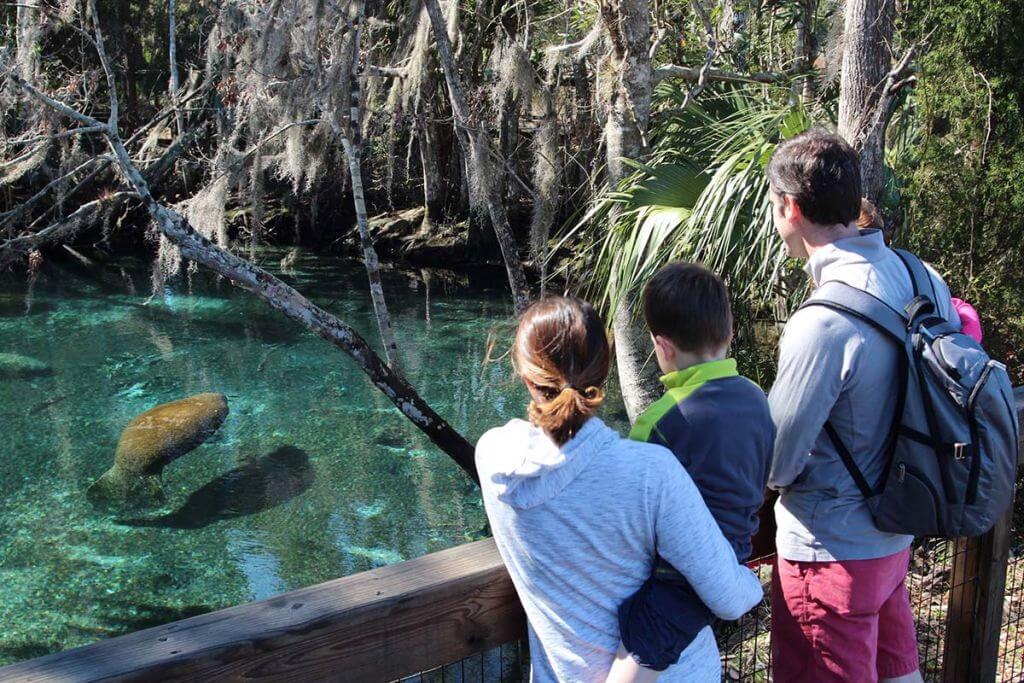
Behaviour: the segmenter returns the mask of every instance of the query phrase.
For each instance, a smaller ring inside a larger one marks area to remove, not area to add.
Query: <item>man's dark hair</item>
[[[813,222],[824,225],[847,224],[859,216],[862,189],[858,155],[850,145],[839,136],[821,128],[814,128],[782,142],[775,149],[766,171],[771,188],[778,194],[787,194],[793,196],[804,215]]]
[[[721,278],[699,265],[683,262],[673,262],[661,268],[646,285],[643,301],[645,319],[652,334],[667,337],[681,350],[694,353],[700,353],[719,349],[731,340],[733,321],[727,288]]]

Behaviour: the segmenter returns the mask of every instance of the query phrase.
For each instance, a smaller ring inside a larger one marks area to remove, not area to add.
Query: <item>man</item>
[[[889,457],[885,444],[897,405],[898,349],[884,334],[857,318],[815,305],[799,311],[788,320],[780,345],[779,372],[768,401],[778,431],[768,487],[781,493],[776,505],[778,558],[772,588],[773,663],[776,681],[921,681],[913,616],[904,582],[908,568],[912,537],[878,531],[862,496],[823,427],[829,422],[869,482],[879,481]],[[856,225],[862,198],[857,154],[842,138],[817,128],[780,143],[767,168],[775,225],[791,256],[803,260],[815,287],[834,279],[867,291],[900,311],[913,297],[911,279],[899,257],[885,246],[881,230],[860,230]],[[945,284],[932,272],[941,315],[957,323]]]

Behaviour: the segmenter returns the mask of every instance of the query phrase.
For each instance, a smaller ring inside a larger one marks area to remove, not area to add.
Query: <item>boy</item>
[[[737,373],[735,360],[727,356],[732,337],[732,316],[726,287],[719,277],[700,266],[679,262],[661,268],[645,287],[643,306],[666,393],[638,418],[629,438],[669,447],[692,478],[740,562],[748,559],[765,490],[775,434],[766,396],[758,386]],[[711,614],[684,579],[671,565],[656,557],[653,575],[619,609],[621,643],[620,654],[609,680],[651,680],[676,661],[690,642],[711,622]]]

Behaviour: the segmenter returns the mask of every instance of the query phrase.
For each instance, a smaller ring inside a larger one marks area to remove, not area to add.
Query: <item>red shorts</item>
[[[835,562],[792,562],[779,557],[773,572],[772,593],[772,665],[776,682],[802,681],[817,683],[832,681],[869,682],[906,675],[918,670],[918,651],[913,617],[905,584],[910,552],[909,548],[893,555],[876,559]]]

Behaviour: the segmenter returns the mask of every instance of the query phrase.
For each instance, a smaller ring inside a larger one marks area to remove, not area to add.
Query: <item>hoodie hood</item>
[[[542,504],[555,497],[577,477],[594,455],[620,436],[595,417],[591,417],[573,438],[559,447],[539,428],[523,420],[514,420],[487,435],[489,442],[484,457],[491,462],[480,463],[486,470],[498,500],[518,509],[526,509]]]

